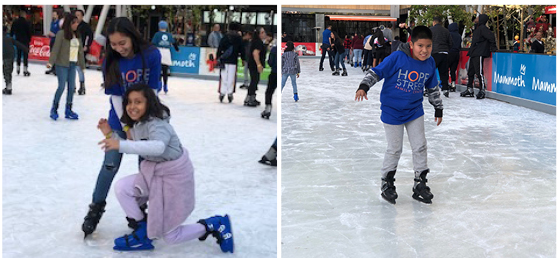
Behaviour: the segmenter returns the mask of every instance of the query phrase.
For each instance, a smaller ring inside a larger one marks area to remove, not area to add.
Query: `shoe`
[[[51,107],[50,114],[50,118],[56,121],[58,118],[59,117],[57,111],[58,107],[58,103],[53,103],[53,106]]]
[[[219,97],[220,102],[222,103],[225,96],[224,94],[220,94]]]
[[[113,248],[114,250],[123,251],[149,250],[155,249],[152,244],[152,240],[147,237],[147,223],[145,219],[144,220],[137,222],[137,226],[134,230],[130,235],[125,235],[121,237],[115,239],[114,242],[115,246]]]
[[[293,97],[296,103],[299,99],[298,94],[296,93],[294,93],[294,97]]]
[[[85,237],[90,234],[94,232],[102,216],[105,211],[106,202],[104,201],[101,203],[91,203],[89,206],[89,210],[84,220],[82,227],[83,232],[85,233]]]
[[[450,92],[456,92],[456,86],[455,82],[453,82],[451,83]]]
[[[474,97],[474,91],[472,87],[467,87],[467,89],[459,94],[461,95],[459,96],[464,97]]]
[[[447,91],[444,91],[443,95],[446,97],[449,97],[449,90],[445,90]]]
[[[242,85],[238,88],[245,89],[243,88],[248,88],[249,86],[245,84]]]
[[[72,111],[72,104],[67,104],[66,107],[65,114],[65,118],[68,119],[76,120],[79,119],[78,114]]]
[[[255,107],[259,105],[259,101],[256,100],[256,95],[249,95],[248,97],[248,101],[245,101],[245,106]]]
[[[20,73],[20,66],[16,66],[16,72],[18,76]]]
[[[323,71],[325,69],[321,67],[320,69],[319,67],[319,71]]]
[[[426,178],[427,173],[429,173],[429,169],[428,169],[421,172],[419,177],[415,177],[414,182],[415,180],[415,183],[413,187],[413,194],[412,196],[414,199],[424,203],[428,203],[428,204],[432,203],[433,195],[430,191],[430,187],[426,186],[426,182],[429,181]]]
[[[216,215],[216,216],[201,220],[197,222],[205,226],[206,230],[206,234],[198,239],[203,242],[210,234],[217,239],[217,243],[219,244],[222,251],[226,253],[227,252],[234,253],[234,241],[233,236],[230,219],[228,215],[222,216]]]
[[[334,76],[339,76],[340,74],[339,69],[335,70],[332,74]]]
[[[476,98],[477,99],[484,99],[486,94],[485,95],[485,91],[486,90],[482,89],[477,93]]]
[[[390,171],[385,178],[382,178],[382,182],[381,191],[382,191],[381,196],[387,201],[393,204],[396,204],[396,201],[395,201],[398,197],[396,190],[396,188],[394,185],[395,178],[394,177],[396,171]]]
[[[80,82],[80,87],[78,91],[78,94],[81,95],[85,95],[86,92],[84,82]]]
[[[233,94],[231,93],[232,94],[228,94],[228,100],[230,104],[233,100]]]
[[[2,91],[3,94],[6,95],[12,95],[12,89],[4,88]]]
[[[270,104],[266,104],[266,106],[264,110],[261,114],[261,117],[264,118],[269,119],[271,114],[272,105]]]
[[[347,71],[346,69],[343,69],[343,74],[342,72],[341,76],[348,76]]]

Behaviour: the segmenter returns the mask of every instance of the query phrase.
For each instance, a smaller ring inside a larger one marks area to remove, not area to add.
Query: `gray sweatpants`
[[[388,172],[396,170],[402,151],[403,143],[404,129],[406,128],[410,144],[412,149],[413,163],[413,168],[415,172],[415,176],[416,178],[418,173],[427,169],[427,144],[425,136],[424,121],[424,115],[418,118],[405,124],[398,125],[384,124],[388,146],[384,157],[383,166],[381,170],[382,174],[382,179],[386,177]]]

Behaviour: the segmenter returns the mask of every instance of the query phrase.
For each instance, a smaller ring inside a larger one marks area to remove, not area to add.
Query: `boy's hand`
[[[439,126],[440,125],[442,121],[442,117],[435,117],[435,122],[437,122],[437,126]]]
[[[367,95],[367,93],[363,90],[361,89],[356,92],[355,101],[362,101],[364,99],[368,100]]]
[[[299,78],[299,74],[297,72],[297,78]]]
[[[52,66],[50,63],[47,63],[46,66],[49,70]]]
[[[111,132],[112,132],[112,130],[109,125],[107,119],[101,118],[98,123],[98,125],[97,127],[105,136]]]
[[[100,148],[106,152],[107,152],[111,150],[119,150],[119,140],[115,139],[105,139],[101,141],[97,144],[102,145]]]

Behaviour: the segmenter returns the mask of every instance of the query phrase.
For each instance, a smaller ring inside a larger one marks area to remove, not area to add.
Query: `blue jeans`
[[[72,104],[73,98],[73,94],[75,86],[76,68],[76,62],[70,62],[69,67],[66,67],[58,65],[55,67],[57,75],[58,81],[58,87],[55,94],[54,99],[54,103],[58,104],[63,93],[66,83],[68,84],[68,88],[66,104]]]
[[[95,188],[93,194],[93,203],[99,203],[105,201],[107,197],[112,182],[115,176],[119,169],[121,162],[123,154],[116,150],[111,150],[105,153],[103,164],[99,173]],[[116,131],[116,130],[112,133],[117,133],[121,138],[125,139],[127,134],[123,131]]]
[[[321,52],[322,56],[321,56],[319,68],[323,68],[323,63],[325,58],[326,52],[329,58],[329,63],[332,70],[333,70],[334,67],[333,60],[334,59],[332,55],[333,51],[331,50],[331,45],[327,44],[322,44],[321,48]],[[327,49],[327,48],[330,48],[329,52]]]
[[[293,94],[296,94],[297,92],[296,75],[297,74],[282,74],[282,86],[281,91],[282,91],[286,83],[288,77],[291,77],[291,82],[293,89]]]
[[[345,65],[343,61],[345,56],[346,56],[346,52],[342,52],[344,53],[336,53],[335,58],[335,65],[336,69],[339,69],[339,66],[340,62],[343,68],[344,69],[345,69]]]
[[[76,69],[78,74],[79,80],[80,82],[84,82],[85,81],[83,69],[82,71],[81,67],[77,66]]]
[[[361,49],[354,49],[353,52],[354,58],[354,62],[357,63],[361,62],[362,60],[362,54],[363,50]]]

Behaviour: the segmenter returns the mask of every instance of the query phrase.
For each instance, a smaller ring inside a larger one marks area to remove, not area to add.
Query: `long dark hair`
[[[286,50],[285,48],[284,52],[290,51],[293,51],[294,49],[294,43],[292,41],[288,41],[286,44]]]
[[[140,54],[142,57],[143,66],[145,70],[145,61],[143,57],[143,51],[147,49],[151,44],[147,41],[143,39],[140,33],[129,19],[125,17],[118,17],[111,20],[107,27],[107,37],[105,49],[106,53],[105,60],[106,60],[105,73],[105,80],[104,87],[109,88],[116,84],[122,84],[122,78],[119,67],[119,60],[123,57],[111,47],[108,37],[114,33],[118,32],[123,34],[131,39],[134,54]],[[145,77],[145,71],[141,74]]]
[[[375,34],[375,37],[379,39],[378,40],[379,45],[384,45],[385,43],[385,41],[383,33],[380,29],[378,29]]]
[[[72,31],[72,30],[71,26],[75,19],[76,21],[77,19],[78,18],[74,15],[70,13],[67,13],[64,17],[63,27],[62,28],[64,32],[64,37],[66,40],[70,40],[74,37],[79,38],[79,33],[76,32],[78,31]]]
[[[123,106],[125,110],[128,103],[129,95],[132,91],[141,92],[146,99],[146,111],[144,115],[138,120],[142,121],[146,121],[150,118],[155,117],[162,119],[164,119],[166,113],[170,117],[170,109],[166,105],[162,104],[151,88],[146,84],[142,83],[134,84],[127,88],[126,92],[123,98]],[[130,118],[126,111],[122,114],[120,121],[130,127],[136,122]]]

